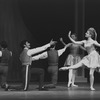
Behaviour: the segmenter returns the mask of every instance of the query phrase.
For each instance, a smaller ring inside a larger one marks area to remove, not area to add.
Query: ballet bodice
[[[70,49],[70,53],[74,55],[77,55],[79,52],[79,45],[73,43],[72,45],[71,43]]]
[[[95,50],[95,48],[93,42],[94,41],[86,41],[84,44],[84,46],[86,49],[88,53],[90,53]]]

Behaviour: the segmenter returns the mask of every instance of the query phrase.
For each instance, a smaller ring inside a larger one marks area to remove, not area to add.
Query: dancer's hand
[[[58,42],[57,41],[53,41],[53,38],[50,42],[50,45],[54,45]]]
[[[63,40],[62,36],[60,39],[61,43]]]
[[[64,42],[62,37],[61,36],[60,40],[63,45],[66,46],[66,43]]]

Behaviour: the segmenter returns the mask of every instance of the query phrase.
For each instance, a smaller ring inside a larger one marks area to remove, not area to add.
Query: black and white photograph
[[[95,100],[100,99],[100,0],[0,0],[0,100]]]

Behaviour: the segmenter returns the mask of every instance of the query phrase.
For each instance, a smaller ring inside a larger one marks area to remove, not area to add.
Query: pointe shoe
[[[72,84],[72,87],[78,87],[78,85]]]
[[[68,70],[68,68],[66,67],[62,67],[58,69],[61,71],[62,70]]]
[[[96,88],[90,87],[90,88],[93,92],[95,89]]]
[[[68,83],[68,88],[71,87],[71,83]]]

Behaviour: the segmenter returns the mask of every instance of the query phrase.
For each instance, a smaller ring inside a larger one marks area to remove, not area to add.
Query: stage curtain
[[[33,38],[30,31],[29,31],[24,23],[22,16],[20,12],[20,8],[19,3],[20,0],[0,0],[0,41],[4,40],[7,41],[9,50],[13,51],[12,52],[12,56],[9,66],[8,81],[19,81],[21,77],[21,64],[19,60],[19,55],[21,51],[21,49],[19,45],[21,40],[27,39],[32,41],[34,45],[35,42],[36,44],[36,42],[35,38]]]

